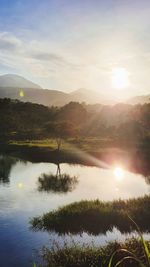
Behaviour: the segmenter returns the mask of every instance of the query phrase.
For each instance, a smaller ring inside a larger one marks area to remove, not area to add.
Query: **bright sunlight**
[[[112,84],[114,88],[119,89],[123,89],[129,86],[130,82],[129,81],[129,75],[128,71],[124,68],[115,68],[114,70],[113,68],[112,75]]]
[[[115,177],[118,181],[122,181],[124,177],[124,172],[123,168],[119,167],[116,167],[113,172],[115,176]]]

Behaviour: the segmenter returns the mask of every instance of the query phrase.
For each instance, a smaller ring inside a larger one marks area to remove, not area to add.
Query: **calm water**
[[[29,220],[34,216],[41,215],[46,212],[75,201],[96,199],[104,200],[125,199],[135,197],[143,196],[150,193],[150,187],[146,180],[142,175],[134,174],[124,170],[119,166],[107,169],[77,165],[61,164],[60,169],[61,174],[65,173],[72,177],[76,176],[77,180],[72,180],[66,185],[53,184],[52,188],[47,188],[48,192],[41,190],[38,180],[43,173],[56,175],[58,169],[57,165],[49,163],[37,163],[25,162],[2,156],[0,158],[0,257],[1,267],[26,267],[37,260],[37,255],[36,250],[45,245],[51,246],[55,238],[62,245],[65,239],[70,240],[73,238],[69,236],[60,237],[55,233],[32,232],[29,228]],[[112,232],[108,231],[106,235],[100,235],[96,237],[91,236],[84,232],[82,236],[75,235],[74,239],[79,242],[89,242],[94,239],[95,244],[103,244],[107,241],[117,239],[122,240],[127,236],[121,234],[115,227]],[[149,238],[149,233],[144,237]]]

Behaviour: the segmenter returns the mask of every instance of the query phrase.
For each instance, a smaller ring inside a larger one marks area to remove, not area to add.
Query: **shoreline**
[[[7,142],[5,143],[0,142],[0,153],[6,155],[7,155],[36,163],[43,162],[48,162],[57,164],[66,163],[75,164],[79,164],[87,166],[93,166],[97,167],[108,168],[116,164],[120,164],[124,166],[127,170],[132,172],[141,174],[145,176],[150,176],[150,152],[141,149],[133,149],[127,148],[125,149],[121,147],[109,147],[97,148],[97,151],[92,151],[84,149],[79,148],[73,144],[69,144],[69,146],[63,148],[59,151],[53,147],[49,146],[41,145],[34,144],[31,142],[27,142],[26,144],[12,143]]]

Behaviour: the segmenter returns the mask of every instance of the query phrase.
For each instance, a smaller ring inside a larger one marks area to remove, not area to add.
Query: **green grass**
[[[47,147],[56,148],[56,141],[53,139],[45,139],[41,140],[32,140],[16,141],[18,140],[14,141],[9,141],[9,144],[12,145],[24,146],[35,147]]]
[[[74,138],[69,138],[64,142],[62,142],[61,149],[64,150],[71,150],[72,146],[75,146],[80,149],[87,152],[100,152],[106,149],[109,149],[117,147],[124,148],[125,150],[126,146],[117,145],[113,140],[106,138],[97,138],[93,137],[89,138],[85,137],[87,138],[82,138],[78,139]],[[11,145],[15,145],[24,146],[24,145],[38,147],[49,147],[53,149],[54,149],[57,147],[55,139],[49,138],[50,139],[34,140],[30,140],[18,141],[13,140],[9,142]]]
[[[121,232],[130,232],[135,229],[135,228],[128,216],[132,217],[134,221],[136,221],[142,231],[150,231],[150,196],[146,196],[142,198],[123,200],[119,200],[111,202],[103,202],[98,200],[94,201],[86,201],[76,202],[66,206],[62,207],[57,210],[47,213],[42,216],[33,218],[31,222],[33,229],[40,230],[45,230],[52,231],[54,230],[60,234],[69,233],[69,232],[74,234],[78,233],[82,233],[84,231],[96,235],[100,233],[106,233],[106,231],[111,230],[113,226],[117,227]]]
[[[81,246],[72,241],[70,246],[66,242],[62,248],[58,243],[54,241],[52,249],[44,248],[42,255],[45,262],[44,267],[76,267],[74,266],[82,267],[116,267],[120,266],[125,267],[150,267],[150,241],[145,241],[141,232],[138,225],[129,217],[130,220],[135,226],[139,235],[139,238],[132,238],[128,239],[123,243],[114,242],[110,242],[105,246],[97,247],[93,245],[83,245]],[[33,267],[37,267],[35,262]]]
[[[137,256],[136,253],[135,253],[128,249],[122,248],[115,251],[113,253],[109,261],[108,267],[110,267],[114,266],[113,262],[115,257],[117,253],[124,253],[127,255],[123,255],[120,260],[119,258],[115,264],[115,267],[123,265],[123,266],[129,264],[131,261],[132,265],[134,263],[141,267],[150,267],[150,251],[149,244],[144,240],[143,236],[139,227],[132,218],[129,217],[132,222],[135,226],[138,232],[140,238],[141,252],[143,251],[143,256],[141,257]]]
[[[56,242],[52,249],[44,248],[42,252],[43,260],[44,258],[45,263],[43,267],[113,267],[118,266],[121,262],[120,266],[125,267],[149,267],[147,260],[147,256],[145,254],[145,247],[143,250],[143,244],[140,239],[131,238],[127,240],[123,243],[115,242],[109,243],[105,246],[100,247],[90,246],[85,245],[81,246],[74,243],[70,245],[66,244],[62,247]],[[150,250],[150,242],[145,242],[144,240],[148,253]]]

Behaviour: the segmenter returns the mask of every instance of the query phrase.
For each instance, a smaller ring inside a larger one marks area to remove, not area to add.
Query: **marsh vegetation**
[[[101,233],[105,233],[115,227],[122,232],[130,232],[136,230],[133,224],[130,219],[129,216],[135,220],[143,232],[150,231],[150,212],[149,214],[150,206],[150,196],[146,196],[142,198],[123,200],[119,200],[111,202],[103,202],[98,200],[92,201],[84,201],[73,203],[58,209],[58,210],[47,213],[40,217],[35,217],[31,222],[33,228],[40,230],[55,231],[60,234],[69,233],[75,234],[85,232],[92,234],[97,235]]]
[[[131,238],[125,241],[124,243],[120,242],[114,242],[110,243],[105,246],[101,247],[87,246],[86,244],[81,247],[80,245],[72,244],[72,246],[68,246],[67,244],[62,248],[58,243],[54,243],[53,249],[51,250],[44,248],[42,254],[45,261],[44,267],[49,267],[100,267],[117,266],[116,264],[121,261],[122,264],[119,266],[128,267],[137,267],[139,266],[148,267],[147,259],[144,252],[143,245],[140,239]],[[113,257],[112,265],[109,265],[111,257],[115,251],[115,257]],[[141,260],[141,265],[133,258],[131,256],[131,252],[140,262]],[[150,251],[150,242],[146,242],[147,247]],[[122,261],[124,259],[122,258],[126,258],[126,260]]]

